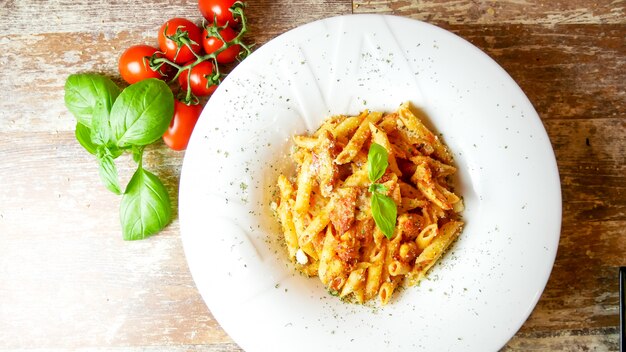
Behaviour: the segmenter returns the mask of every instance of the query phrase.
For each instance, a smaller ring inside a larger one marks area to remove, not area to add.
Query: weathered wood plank
[[[481,0],[477,1],[465,0],[392,1],[388,0],[354,0],[354,13],[384,13],[405,16],[437,24],[506,24],[540,24],[545,25],[568,24],[596,24],[625,23],[626,15],[625,5],[623,1],[604,0],[598,1],[578,1],[558,0],[554,1],[540,0]]]
[[[618,351],[619,334],[615,328],[607,329],[566,330],[548,334],[536,333],[529,334],[521,333],[515,336],[506,347],[501,350],[503,352],[520,351],[524,352],[541,351],[566,351],[570,352],[597,351]]]
[[[250,13],[251,41],[260,45],[281,34],[300,25],[324,18],[352,13],[352,0],[302,0],[286,1],[264,0],[247,1],[248,5],[248,13]]]
[[[14,0],[3,0],[0,4],[0,16],[7,21],[0,28],[2,35],[15,35],[53,33],[67,33],[70,40],[73,33],[89,33],[96,34],[103,33],[111,38],[120,32],[138,33],[138,37],[155,38],[154,33],[166,19],[174,17],[184,17],[200,24],[202,18],[197,8],[197,1],[187,1],[154,0],[145,3],[129,0],[99,1],[66,1],[30,0],[26,1]],[[262,0],[248,0],[246,13],[254,30],[252,35],[261,39],[256,41],[261,44],[286,30],[314,20],[337,15],[352,13],[352,0],[302,0],[284,1]]]
[[[145,241],[128,242],[122,241],[118,215],[120,197],[113,195],[100,184],[94,158],[82,150],[71,133],[47,133],[2,134],[0,149],[3,161],[0,165],[0,238],[0,298],[0,347],[9,348],[45,346],[49,348],[103,346],[227,343],[232,342],[211,316],[198,293],[188,270],[180,241],[178,221],[174,221],[161,233]],[[181,155],[157,146],[147,151],[146,167],[162,177],[175,203]],[[132,161],[124,156],[119,164],[122,177],[127,181],[132,171]]]

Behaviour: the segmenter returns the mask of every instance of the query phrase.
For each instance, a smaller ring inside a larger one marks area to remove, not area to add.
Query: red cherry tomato
[[[200,105],[187,105],[177,100],[175,102],[174,114],[167,131],[164,133],[163,138],[164,142],[172,149],[178,151],[186,149],[191,135],[197,121],[202,111],[203,107]]]
[[[155,48],[147,45],[136,45],[130,47],[124,51],[120,57],[118,68],[121,76],[127,83],[132,84],[148,78],[163,78],[163,75],[157,71],[152,70],[149,65],[149,58],[159,50]],[[157,53],[157,56],[162,57],[161,53]]]
[[[224,43],[220,39],[216,37],[210,36],[207,30],[205,29],[202,34],[202,41],[203,47],[206,53],[210,54],[222,48]],[[217,55],[217,59],[218,63],[226,64],[234,62],[238,55],[241,50],[241,46],[237,44],[229,47]],[[219,32],[223,39],[227,41],[231,41],[233,39],[237,36],[237,32],[232,29],[228,27]]]
[[[198,5],[200,11],[203,16],[209,23],[213,23],[215,18],[217,18],[217,26],[224,26],[227,22],[230,27],[237,27],[238,21],[234,19],[231,11],[229,10],[237,0],[199,0]]]
[[[193,53],[201,53],[201,31],[195,24],[188,20],[183,18],[173,18],[163,24],[158,33],[158,41],[160,49],[168,59],[178,63],[183,63],[191,60],[195,57]],[[187,42],[189,46],[185,44]]]
[[[206,96],[212,94],[218,86],[215,84],[210,84],[208,78],[212,76],[215,72],[213,63],[209,61],[203,61],[192,68],[189,80],[192,93],[197,96]],[[189,70],[187,69],[180,73],[178,78],[181,88],[186,91],[188,86],[188,76]]]

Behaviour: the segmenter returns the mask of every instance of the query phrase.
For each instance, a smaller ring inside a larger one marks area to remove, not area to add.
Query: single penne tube
[[[278,208],[279,219],[281,223],[285,241],[288,251],[290,259],[292,259],[295,257],[298,247],[298,238],[290,208],[289,200],[284,200],[286,201],[282,201]]]
[[[281,201],[285,201],[290,198],[291,198],[294,193],[294,191],[292,183],[288,180],[286,176],[282,175],[280,175],[277,183],[279,188],[281,199]]]
[[[398,251],[398,258],[402,261],[406,263],[413,262],[417,255],[418,255],[419,251],[417,244],[413,241],[408,241],[410,242],[406,242],[401,245]]]
[[[350,273],[340,293],[340,297],[344,297],[352,293],[361,289],[364,284],[365,280],[365,268],[359,268],[361,269],[356,269],[351,272]]]
[[[436,222],[425,227],[416,238],[416,243],[420,249],[424,249],[429,246],[437,234],[437,230],[438,230]]]
[[[319,257],[314,247],[312,242],[308,242],[301,247],[302,251],[315,260],[317,260],[320,258]]]
[[[375,123],[379,121],[382,117],[382,113],[378,112],[372,112],[363,120],[354,134],[345,147],[337,157],[334,161],[339,165],[348,163],[355,157],[371,134],[369,127],[369,123]]]
[[[433,147],[435,156],[446,163],[451,164],[452,158],[444,144],[440,141],[438,137],[431,132],[413,113],[410,109],[408,102],[404,102],[400,107],[398,111],[399,117],[404,124],[418,141],[412,141],[413,143],[422,141],[427,143]]]
[[[402,231],[397,230],[395,236],[390,240],[386,240],[386,249],[383,261],[383,266],[381,276],[382,281],[385,282],[390,280],[390,276],[389,269],[391,263],[395,261],[395,257],[397,256],[398,250],[401,244],[402,240]]]
[[[321,193],[324,197],[330,197],[337,180],[338,172],[338,167],[334,162],[335,139],[331,133],[326,131],[318,136],[319,143],[314,147],[314,157],[316,161],[314,169]]]
[[[368,300],[376,296],[380,287],[383,268],[384,263],[385,249],[384,245],[375,256],[371,260],[371,264],[368,268],[367,273],[365,287],[365,299]]]
[[[303,136],[294,136],[293,139],[296,146],[309,150],[310,150],[314,149],[317,145],[319,141],[318,138]]]
[[[389,301],[397,285],[398,284],[394,281],[390,281],[388,282],[384,282],[380,287],[379,292],[378,294],[381,305],[386,305]]]
[[[292,184],[284,175],[280,175],[277,182],[280,194],[280,204],[277,209],[278,215],[282,228],[290,259],[294,259],[298,246],[298,238],[292,214],[290,209],[294,206],[294,201],[290,198],[294,195],[294,190]]]
[[[353,133],[357,129],[368,114],[367,110],[358,115],[345,118],[342,122],[335,126],[335,127],[332,131],[332,133],[336,139],[347,139],[349,135]]]
[[[388,270],[390,276],[395,276],[406,275],[411,269],[411,265],[408,264],[408,263],[397,260],[392,260],[388,265],[387,271]]]
[[[353,295],[357,302],[361,304],[364,303],[365,303],[365,290],[363,286],[361,288],[354,291],[353,294]]]
[[[422,193],[428,199],[444,210],[448,210],[452,209],[452,205],[448,201],[446,197],[436,188],[434,184],[428,184],[422,180],[417,183],[418,188]]]
[[[293,207],[290,210],[292,214],[292,217],[295,229],[298,238],[299,240],[302,236],[302,235],[306,228],[305,221],[305,219],[306,215],[295,212],[293,209],[295,202],[293,202],[289,205]]]
[[[326,277],[325,284],[329,290],[338,294],[344,285],[348,276],[347,268],[344,262],[335,255],[333,255],[327,265],[325,277]]]
[[[306,153],[297,178],[297,189],[295,207],[295,211],[302,214],[307,212],[310,204],[310,197],[314,182],[311,167],[312,160],[312,156],[310,153]]]
[[[334,201],[331,199],[324,208],[322,208],[318,214],[316,214],[299,238],[300,245],[302,246],[310,242],[315,235],[320,232],[329,224],[330,220],[330,213],[334,205]]]
[[[321,254],[320,254],[318,270],[318,275],[321,281],[324,285],[328,285],[327,273],[329,265],[333,257],[334,253],[334,249],[336,241],[333,235],[331,226],[329,226],[326,231]]]
[[[437,184],[436,182],[435,187],[445,198],[449,204],[454,204],[460,201],[460,199],[457,195],[452,192],[451,192],[445,187],[438,183]]]
[[[378,124],[378,127],[384,131],[385,133],[389,134],[393,132],[397,129],[397,122],[398,114],[396,113],[392,113],[384,116]]]

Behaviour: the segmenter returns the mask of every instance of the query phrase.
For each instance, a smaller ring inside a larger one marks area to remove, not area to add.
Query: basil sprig
[[[77,74],[68,76],[65,86],[65,105],[77,120],[75,135],[79,143],[98,160],[100,177],[107,189],[116,194],[123,194],[120,206],[120,218],[124,240],[133,240],[142,239],[160,231],[171,221],[172,211],[168,192],[158,177],[143,168],[143,154],[144,146],[152,143],[160,138],[167,129],[174,112],[174,97],[166,83],[157,79],[147,79],[129,86],[122,90],[107,77],[94,74]],[[119,180],[115,159],[126,151],[132,153],[133,159],[137,164],[137,169],[123,192]]]
[[[368,189],[372,194],[370,203],[371,207],[372,215],[375,221],[376,225],[387,238],[391,239],[394,233],[397,216],[397,208],[393,199],[383,194],[388,191],[384,185],[376,183],[384,174],[388,166],[388,154],[386,149],[382,146],[372,142],[368,154],[368,175],[369,179],[372,183]]]
[[[125,240],[133,240],[142,239],[158,232],[168,224],[171,219],[171,211],[170,200],[167,191],[162,183],[157,176],[142,168],[142,161],[140,158],[138,168],[132,177],[127,186],[120,205],[120,219],[123,226],[123,236]]]

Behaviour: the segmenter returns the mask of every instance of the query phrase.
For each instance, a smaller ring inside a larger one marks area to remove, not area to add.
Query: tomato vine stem
[[[225,40],[220,32],[228,27],[228,23],[218,27],[216,18],[212,23],[208,25],[203,21],[202,27],[207,30],[207,36],[214,37],[223,43],[219,49],[209,54],[201,55],[190,49],[192,44],[198,44],[190,40],[184,40],[184,35],[178,33],[179,28],[177,28],[176,39],[181,39],[182,44],[187,46],[191,51],[195,57],[194,61],[183,65],[179,65],[165,57],[160,57],[161,52],[157,52],[150,57],[147,57],[150,67],[164,75],[162,69],[164,65],[168,65],[176,70],[176,74],[172,77],[168,83],[171,84],[175,82],[183,72],[187,71],[187,82],[186,93],[183,102],[188,105],[194,105],[199,103],[199,99],[191,92],[191,72],[193,68],[201,63],[209,60],[213,60],[214,73],[204,76],[207,80],[207,88],[211,86],[220,84],[222,78],[226,76],[220,72],[217,56],[230,47],[235,45],[239,45],[241,49],[237,56],[237,60],[241,61],[251,54],[253,45],[248,45],[244,43],[242,39],[248,30],[246,17],[244,11],[245,3],[237,0],[230,9],[234,17],[239,18],[241,28],[236,37],[229,41]]]

